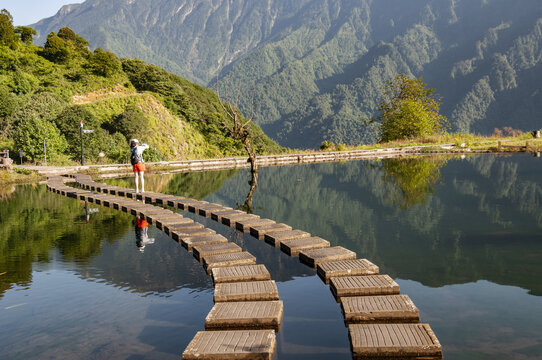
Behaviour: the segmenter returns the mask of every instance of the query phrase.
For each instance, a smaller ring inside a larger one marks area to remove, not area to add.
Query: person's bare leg
[[[140,192],[139,191],[139,177],[138,172],[134,172],[135,178],[136,193]]]
[[[144,189],[144,172],[142,171],[140,172],[139,172],[141,180],[141,192],[142,192],[146,191]]]

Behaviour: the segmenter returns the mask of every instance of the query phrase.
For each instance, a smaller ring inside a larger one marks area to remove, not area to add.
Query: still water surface
[[[348,248],[379,265],[382,273],[391,274],[419,308],[423,322],[429,322],[443,346],[445,359],[542,359],[542,206],[542,160],[520,155],[509,157],[428,158],[319,164],[259,169],[258,185],[250,202],[246,202],[250,177],[246,170],[151,176],[147,177],[148,190],[193,197],[232,206],[248,207],[256,214],[288,224]],[[199,263],[178,244],[151,226],[148,235],[156,240],[141,251],[136,245],[134,218],[114,210],[91,206],[88,223],[84,203],[46,192],[43,186],[25,186],[0,192],[0,359],[111,359],[177,359],[197,330],[203,330],[204,319],[212,305],[213,285]],[[283,325],[277,336],[277,359],[351,359],[347,332],[340,311],[329,290],[310,269],[263,242],[192,214],[185,214],[219,232],[252,253],[270,270],[285,306]],[[109,182],[131,187],[130,179]]]

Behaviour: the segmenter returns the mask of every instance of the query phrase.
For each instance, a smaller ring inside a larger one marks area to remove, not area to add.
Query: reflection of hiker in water
[[[149,224],[146,220],[138,218],[136,220],[136,225],[135,229],[136,235],[136,244],[140,251],[144,253],[144,249],[147,244],[153,244],[155,239],[153,238],[149,238],[148,235],[148,228]]]

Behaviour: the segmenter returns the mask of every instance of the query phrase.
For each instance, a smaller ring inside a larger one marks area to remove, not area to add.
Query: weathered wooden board
[[[261,264],[255,265],[234,266],[226,267],[220,267],[212,269],[212,275],[214,283],[223,283],[245,281],[255,281],[270,280],[270,274],[265,266]]]
[[[167,205],[168,200],[172,200],[177,198],[177,197],[173,195],[161,194],[161,196],[157,197],[156,196],[155,202],[158,204],[163,205]]]
[[[198,332],[188,345],[182,355],[182,360],[237,360],[241,359],[252,360],[271,360],[275,349],[276,342],[274,330],[254,330],[238,331],[232,330],[230,331],[206,331]]]
[[[266,281],[232,282],[233,283],[221,283],[215,284],[214,301],[217,302],[227,302],[250,301],[260,301],[279,300],[278,290],[274,280],[268,280]]]
[[[265,242],[276,247],[278,247],[282,241],[295,239],[302,238],[306,238],[310,237],[310,233],[299,230],[289,230],[287,231],[282,231],[278,232],[266,233],[264,237]]]
[[[365,276],[351,276],[330,278],[330,287],[336,298],[347,296],[383,295],[388,295],[399,294],[400,290],[399,286],[392,278],[387,275],[369,275]]]
[[[183,238],[187,237],[191,237],[201,235],[210,235],[215,234],[217,233],[213,230],[205,228],[196,229],[194,228],[190,229],[184,228],[186,229],[176,228],[178,227],[172,229],[171,231],[171,235],[170,235],[174,240],[178,241],[182,241]]]
[[[185,200],[186,200],[186,198],[178,196],[177,196],[167,199],[166,204],[171,207],[178,208],[179,208],[179,203]]]
[[[165,231],[165,227],[171,228],[177,225],[181,225],[185,224],[194,223],[193,219],[181,217],[183,216],[179,214],[178,213],[176,218],[160,219],[156,219],[156,227],[161,230]]]
[[[225,210],[231,210],[233,209],[229,207],[225,207],[219,204],[213,204],[211,203],[206,206],[200,207],[199,210],[199,215],[206,217],[210,217],[212,212],[214,211]]]
[[[344,248],[340,246],[335,246],[333,247],[310,250],[301,251],[299,254],[300,261],[304,263],[313,268],[317,266],[318,264],[330,261],[345,260],[356,259],[356,253]]]
[[[238,253],[222,254],[209,256],[204,258],[204,262],[207,271],[210,275],[213,268],[229,266],[246,265],[251,265],[256,263],[256,258],[251,254],[247,252],[236,252]]]
[[[252,302],[221,302],[215,304],[205,319],[205,330],[236,330],[259,329],[273,329],[279,332],[283,313],[283,301],[254,301]]]
[[[280,223],[274,223],[276,224],[260,225],[250,226],[250,234],[254,237],[260,240],[264,239],[265,234],[270,234],[277,231],[287,231],[292,230],[292,227],[288,225]]]
[[[200,203],[200,201],[191,199],[188,199],[178,202],[178,208],[183,210],[188,211],[188,207],[191,205],[198,204]]]
[[[242,251],[241,247],[234,243],[228,242],[227,243],[207,244],[197,245],[193,247],[193,254],[196,259],[202,262],[204,257],[212,255],[240,252]]]
[[[366,259],[356,259],[354,260],[346,260],[325,262],[317,265],[317,274],[323,279],[326,284],[329,284],[329,279],[332,277],[348,276],[367,275],[379,275],[379,267]]]
[[[223,215],[221,220],[222,224],[227,225],[225,226],[235,227],[236,221],[246,220],[253,219],[257,219],[261,218],[257,215],[244,213],[238,213],[240,214],[227,215]]]
[[[383,296],[367,296],[345,297],[341,298],[341,306],[344,314],[345,324],[358,323],[415,323],[419,322],[419,311],[410,298],[406,295],[385,295]]]
[[[294,239],[288,240],[282,240],[280,244],[281,250],[287,254],[291,256],[297,256],[301,251],[313,249],[325,248],[330,246],[330,242],[319,237],[307,237],[305,238]]]
[[[235,226],[237,230],[244,232],[249,232],[251,227],[253,226],[257,226],[275,224],[274,220],[266,219],[254,218],[256,219],[237,220]]]
[[[191,220],[180,224],[165,224],[167,223],[162,224],[162,231],[164,231],[167,235],[172,236],[172,232],[178,229],[182,230],[191,229],[202,229],[205,227],[201,224],[194,221],[190,219]]]
[[[181,245],[187,249],[188,251],[192,251],[193,247],[199,244],[202,245],[206,244],[210,244],[227,243],[228,241],[225,237],[219,234],[212,234],[210,235],[206,235],[186,237],[181,240]]]
[[[173,212],[162,212],[154,214],[149,214],[145,211],[145,220],[146,220],[151,224],[156,225],[157,220],[172,220],[180,218],[182,218],[182,216]]]
[[[243,213],[242,211],[230,209],[231,210],[225,209],[221,209],[219,210],[215,210],[211,212],[211,219],[218,222],[222,222],[222,217],[225,216],[236,214],[240,214]]]
[[[207,206],[209,203],[206,201],[200,201],[196,203],[192,203],[188,205],[188,211],[194,213],[198,214],[199,212],[199,208],[205,206]]]
[[[403,359],[442,359],[442,349],[438,340],[428,324],[353,324],[349,326],[349,333],[353,355],[353,359],[376,358],[384,358],[388,359],[392,358]]]

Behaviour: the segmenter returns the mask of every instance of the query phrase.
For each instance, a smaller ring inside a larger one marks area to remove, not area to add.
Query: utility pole
[[[81,148],[81,166],[84,166],[84,161],[83,144],[83,123],[84,122],[80,121],[80,130]]]

